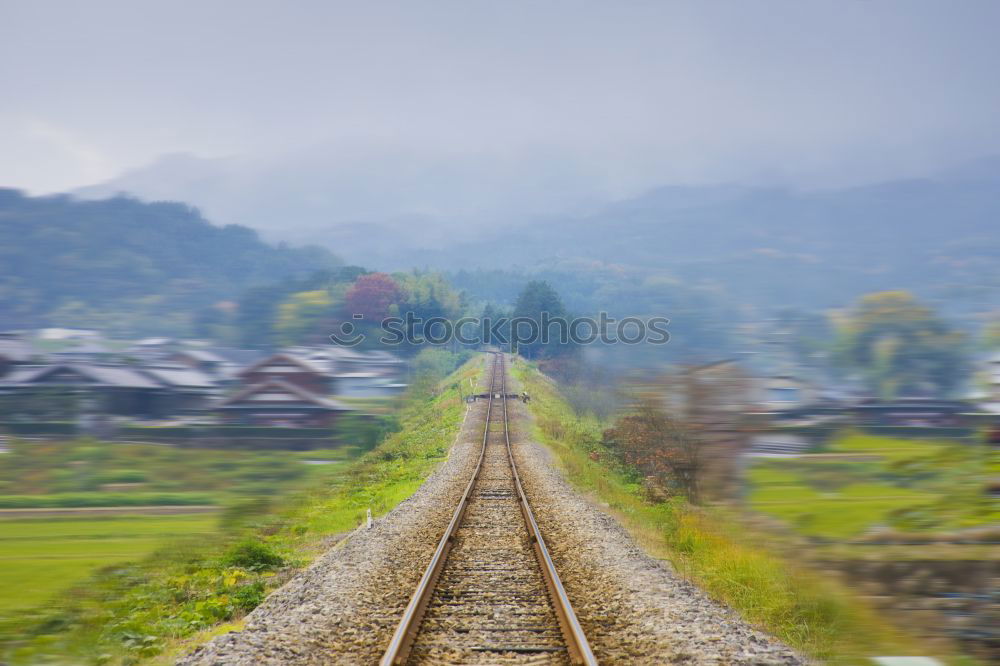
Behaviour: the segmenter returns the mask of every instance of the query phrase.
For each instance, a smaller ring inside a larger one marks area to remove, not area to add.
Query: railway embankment
[[[650,498],[639,477],[602,444],[603,422],[576,412],[562,396],[558,384],[521,359],[512,365],[513,380],[532,395],[521,429],[532,443],[519,448],[520,455],[540,462],[525,462],[525,468],[536,471],[525,478],[529,493],[536,495],[540,523],[554,535],[552,551],[558,565],[570,550],[593,551],[595,561],[605,558],[622,566],[576,572],[572,566],[560,565],[566,587],[574,594],[578,613],[584,625],[603,607],[611,618],[630,616],[621,606],[646,607],[640,614],[662,634],[691,632],[692,636],[670,638],[671,645],[716,643],[714,622],[736,622],[734,631],[751,643],[759,642],[761,634],[747,632],[751,626],[775,638],[763,638],[767,646],[782,641],[810,660],[844,664],[870,663],[870,655],[934,655],[944,663],[969,663],[953,655],[953,646],[935,644],[897,625],[833,572],[811,569],[782,548],[771,548],[771,535],[746,524],[742,515],[721,506],[692,507],[680,499]],[[632,568],[635,573],[622,584],[623,597],[601,601],[599,593],[588,603],[586,591],[608,589],[597,582],[602,576]],[[577,511],[593,524],[578,537],[558,533],[567,516]],[[601,649],[601,630],[594,627],[587,628],[596,652]],[[685,599],[682,603],[664,605],[663,599]],[[724,648],[730,644],[724,639],[716,644]]]
[[[523,403],[513,403],[513,451],[545,538],[599,662],[641,664],[799,664],[805,661],[786,645],[764,633],[658,561],[646,555],[629,534],[596,505],[585,498],[564,480],[554,456],[532,439],[532,420]],[[328,663],[365,664],[377,661],[388,643],[470,479],[481,451],[488,403],[481,401],[471,406],[446,462],[410,497],[368,529],[357,531],[272,595],[247,618],[242,630],[218,637],[181,662],[185,664],[313,664]],[[525,661],[522,654],[491,656],[514,663]]]
[[[453,440],[444,448],[445,458],[417,489],[382,517],[375,517],[370,528],[364,524],[277,590],[244,619],[241,629],[217,637],[178,662],[185,665],[224,664],[376,664],[390,639],[427,564],[476,463],[485,416],[485,403],[462,404],[463,415],[455,432],[442,423],[436,437],[448,436]],[[380,464],[401,469],[409,467],[413,459],[392,453],[392,449],[383,449],[386,458]],[[416,434],[405,430],[396,436],[403,439]],[[486,390],[478,372],[478,390]]]

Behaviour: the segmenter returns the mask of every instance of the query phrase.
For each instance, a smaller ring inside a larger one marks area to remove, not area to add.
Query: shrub
[[[248,612],[254,609],[263,601],[266,596],[265,585],[260,581],[256,581],[252,583],[238,587],[232,596],[234,604],[238,609],[244,612]]]
[[[222,557],[221,561],[224,566],[237,567],[253,571],[264,571],[274,569],[281,566],[285,563],[285,559],[266,543],[252,538],[248,538],[231,547]]]

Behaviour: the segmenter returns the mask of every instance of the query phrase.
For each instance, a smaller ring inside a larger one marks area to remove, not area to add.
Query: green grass
[[[519,359],[513,366],[514,374],[533,397],[529,407],[535,417],[535,436],[554,452],[572,485],[604,503],[649,554],[669,561],[679,573],[694,581],[714,598],[738,611],[743,617],[810,656],[835,664],[865,664],[867,656],[883,654],[932,654],[920,640],[897,629],[840,583],[766,549],[767,540],[721,510],[691,508],[680,501],[657,503],[647,499],[634,473],[600,445],[602,424],[593,417],[576,414],[560,394],[556,384]],[[769,477],[791,485],[790,494],[814,492],[800,487],[782,470],[772,470]]]
[[[175,516],[142,516],[109,518],[31,519],[0,520],[0,588],[5,592],[0,597],[0,616],[9,615],[41,604],[66,587],[83,581],[97,568],[146,557],[158,548],[171,541],[197,534],[211,534],[216,528],[218,515],[179,515]]]
[[[0,495],[0,509],[45,508],[117,507],[152,506],[184,506],[213,505],[219,503],[219,496],[214,494],[183,492],[160,493],[138,492],[83,492],[79,493],[66,493],[19,495]]]
[[[920,455],[927,456],[932,456],[953,447],[954,443],[917,439],[903,439],[864,434],[855,432],[834,439],[826,449],[830,452],[861,453],[872,453],[877,454],[889,460],[905,459]]]
[[[983,491],[990,463],[983,447],[964,442],[913,440],[849,433],[832,440],[827,449],[830,453],[864,453],[870,460],[846,461],[816,457],[757,460],[746,473],[750,488],[748,499],[752,509],[783,521],[802,535],[830,540],[844,540],[858,537],[873,529],[888,528],[897,531],[944,531],[993,524],[1000,521],[1000,513]]]
[[[401,418],[403,430],[391,435],[374,451],[367,455],[335,484],[313,495],[297,514],[295,520],[299,529],[319,533],[335,533],[355,528],[364,518],[369,507],[376,516],[384,514],[415,492],[434,468],[444,460],[467,410],[453,385],[478,377],[481,371],[481,359],[476,358],[441,383],[441,391],[433,400],[405,409]]]
[[[297,453],[287,458],[298,468],[310,468],[309,487],[276,498],[259,496],[250,503],[268,500],[270,509],[263,513],[240,504],[231,505],[221,516],[223,528],[209,540],[197,537],[175,541],[144,559],[120,564],[91,575],[70,591],[52,598],[46,606],[6,622],[0,621],[0,661],[13,664],[56,663],[135,663],[165,654],[178,655],[235,622],[261,602],[274,586],[276,568],[307,566],[322,549],[330,536],[357,528],[370,507],[375,515],[382,515],[413,493],[446,455],[467,410],[455,387],[482,374],[482,358],[473,359],[447,378],[422,378],[413,384],[399,418],[402,429],[357,460],[307,467],[300,460],[332,458],[336,451]],[[205,456],[214,469],[240,476],[239,466],[229,465],[224,457]],[[268,475],[268,464],[255,465],[253,474]],[[64,533],[53,537],[66,543],[78,541]],[[65,461],[67,451],[56,451]],[[87,529],[96,534],[99,525]]]

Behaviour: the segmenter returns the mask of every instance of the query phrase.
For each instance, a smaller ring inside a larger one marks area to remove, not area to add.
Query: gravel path
[[[482,401],[471,406],[448,459],[413,496],[366,530],[358,530],[273,594],[247,617],[245,629],[215,638],[178,664],[374,664],[382,654],[473,470],[479,450],[486,404]],[[676,576],[666,565],[645,555],[614,520],[573,491],[555,469],[545,448],[525,440],[514,447],[525,487],[562,579],[597,656],[602,663],[643,664],[804,664],[791,650],[739,620],[734,613],[708,599],[700,590]],[[510,406],[513,436],[528,431],[526,407],[515,401]]]

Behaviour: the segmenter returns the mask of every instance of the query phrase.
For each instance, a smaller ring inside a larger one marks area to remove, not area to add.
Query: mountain
[[[179,203],[147,203],[124,197],[84,202],[68,196],[31,197],[13,189],[0,189],[0,327],[8,328],[48,325],[85,325],[124,334],[151,332],[181,334],[189,332],[196,311],[235,297],[248,286],[271,283],[337,264],[329,250],[268,245],[251,229],[237,225],[213,226],[195,208]]]
[[[170,197],[207,205],[213,219],[240,219],[273,239],[317,243],[348,255],[358,263],[388,270],[427,267],[445,270],[515,268],[520,273],[592,270],[663,276],[718,292],[735,306],[822,308],[842,306],[866,291],[907,288],[957,313],[980,312],[1000,304],[1000,158],[980,160],[918,178],[831,189],[739,185],[667,186],[616,201],[599,176],[583,168],[575,174],[570,155],[552,155],[526,167],[523,158],[486,164],[481,157],[425,160],[400,150],[362,151],[317,149],[314,153],[290,155],[285,163],[239,159],[208,160],[176,155],[95,189],[91,195],[123,188],[142,196]]]
[[[550,271],[561,265],[599,265],[675,276],[690,284],[714,285],[724,290],[738,303],[768,306],[791,306],[815,309],[843,305],[866,291],[905,288],[960,311],[982,311],[1000,304],[1000,161],[987,161],[933,177],[842,189],[805,191],[782,188],[738,187],[666,187],[604,207],[588,215],[551,217],[444,251],[418,254],[409,258],[420,265],[462,267],[499,267],[512,262],[532,270]]]
[[[395,145],[354,145],[338,143],[291,149],[285,154],[204,158],[188,154],[165,155],[147,165],[123,173],[111,181],[79,189],[74,194],[82,198],[104,198],[123,192],[147,200],[185,201],[200,207],[212,220],[243,223],[259,231],[266,239],[298,243],[318,243],[337,248],[346,243],[361,261],[376,263],[396,261],[401,250],[440,248],[476,237],[483,229],[540,214],[561,214],[589,210],[612,199],[602,191],[602,173],[581,167],[576,155],[540,150],[529,155],[489,155],[441,152]]]

